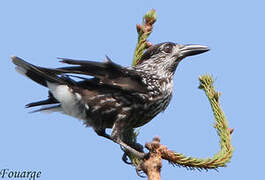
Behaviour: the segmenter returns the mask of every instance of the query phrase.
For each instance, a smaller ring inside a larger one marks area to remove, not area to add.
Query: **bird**
[[[56,68],[47,68],[38,66],[31,64],[16,56],[11,56],[12,62],[16,65],[15,69],[23,75],[48,89],[48,99],[27,104],[25,108],[40,107],[39,109],[32,112],[59,112],[82,120],[86,126],[92,127],[98,135],[109,139],[120,145],[127,151],[140,158],[144,158],[146,154],[132,145],[127,143],[124,134],[130,129],[140,127],[151,121],[155,116],[166,109],[172,99],[173,87],[173,79],[177,66],[184,58],[206,52],[210,49],[206,46],[202,45],[188,44],[185,45],[171,42],[165,42],[150,46],[143,54],[140,60],[133,67],[125,67],[115,63],[107,56],[105,61],[101,62],[63,58],[59,58],[61,63],[66,64],[67,66]],[[106,133],[106,128],[112,128],[111,134]]]

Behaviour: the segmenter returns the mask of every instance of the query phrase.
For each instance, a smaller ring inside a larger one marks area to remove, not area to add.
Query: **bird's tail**
[[[48,83],[63,84],[67,85],[68,84],[69,84],[70,79],[68,79],[53,69],[45,68],[33,65],[25,61],[18,57],[14,56],[11,57],[13,63],[16,65],[16,70],[23,75],[43,86],[48,87]],[[43,112],[60,111],[60,104],[58,100],[54,98],[53,94],[49,91],[49,94],[48,99],[35,102],[27,104],[26,107],[27,108],[39,106],[41,106],[41,108],[33,111],[31,112]]]
[[[14,56],[11,57],[13,63],[16,65],[16,70],[23,75],[24,75],[34,81],[43,86],[47,87],[47,82],[62,84],[67,84],[66,80],[63,78],[58,76],[52,69],[44,68],[37,66],[31,64],[18,57]]]

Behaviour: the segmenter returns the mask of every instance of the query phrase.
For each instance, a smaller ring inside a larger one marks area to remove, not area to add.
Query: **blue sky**
[[[265,89],[264,80],[264,47],[265,39],[264,12],[265,2],[260,0],[246,1],[212,1],[208,0],[200,1],[191,0],[181,1],[145,1],[141,0],[127,1],[83,1],[79,0],[71,1],[35,1],[31,0],[17,1],[0,1],[0,50],[2,86],[1,91],[1,114],[0,135],[1,139],[0,152],[0,169],[7,168],[13,170],[31,170],[42,171],[41,179],[139,179],[133,168],[125,164],[121,160],[122,151],[117,145],[96,135],[91,128],[86,128],[79,120],[60,114],[30,114],[24,105],[33,101],[46,98],[48,91],[15,72],[14,67],[10,60],[10,55],[16,55],[34,64],[49,67],[61,66],[55,57],[63,57],[101,61],[107,53],[115,62],[128,67],[131,63],[137,37],[135,24],[140,23],[145,12],[153,8],[157,10],[158,19],[153,32],[149,39],[153,43],[168,41],[186,44],[193,43],[207,45],[211,48],[209,52],[183,60],[176,71],[174,81],[175,88],[174,96],[167,110],[141,129],[138,141],[142,143],[149,142],[156,135],[160,136],[162,143],[177,152],[181,152],[192,156],[205,158],[211,156],[219,150],[218,137],[213,127],[213,116],[205,94],[198,87],[198,76],[207,73],[212,74],[216,80],[215,85],[217,89],[222,92],[221,103],[231,127],[235,128],[232,139],[235,150],[231,163],[225,168],[220,168],[219,172],[213,171],[188,171],[184,168],[172,167],[167,162],[163,163],[162,175],[163,179],[204,179],[226,179],[230,178],[247,179],[264,179],[263,167],[264,157],[264,93]]]

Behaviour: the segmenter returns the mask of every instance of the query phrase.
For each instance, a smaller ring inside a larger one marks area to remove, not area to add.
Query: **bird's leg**
[[[123,129],[126,129],[120,124],[122,123],[120,120],[120,123],[114,123],[114,125],[112,129],[111,135],[107,134],[105,131],[105,129],[95,129],[95,131],[97,134],[98,135],[106,138],[118,144],[124,148],[127,151],[131,153],[135,156],[141,159],[143,159],[144,158],[146,154],[143,152],[139,152],[143,150],[139,148],[140,151],[137,150],[133,148],[124,142],[123,141],[121,137],[122,137],[123,133]],[[134,145],[137,147],[140,147],[136,145]]]
[[[143,159],[146,155],[145,153],[141,152],[138,151],[133,148],[125,143],[119,138],[113,138],[111,135],[112,140],[120,145],[127,151],[131,153],[135,156],[139,158],[139,159]]]
[[[112,129],[112,132],[110,138],[115,142],[120,145],[127,151],[131,153],[135,156],[141,159],[142,159],[147,155],[144,152],[141,152],[133,148],[126,143],[122,140],[123,134],[123,130],[126,129],[122,127],[124,126],[120,126],[120,124],[115,123]],[[142,151],[142,149],[140,150]]]
[[[124,143],[120,137],[121,137],[121,134],[119,130],[115,128],[117,126],[114,126],[112,131],[111,135],[107,134],[105,131],[105,129],[97,130],[94,131],[98,134],[98,135],[106,138],[113,141],[114,142],[120,145],[127,151],[131,153],[135,156],[141,159],[143,159],[145,157],[145,153],[141,152],[138,151],[133,148],[125,143]]]
[[[143,147],[141,144],[136,142],[136,138],[135,140],[132,136],[135,136],[134,131],[131,127],[130,129],[125,129],[127,130],[123,131],[122,141],[131,147],[139,152],[144,152]],[[128,164],[132,165],[133,163],[130,161],[128,161],[133,159],[130,159],[131,155],[131,153],[126,150],[121,146],[121,147],[124,152],[122,159],[126,164]]]

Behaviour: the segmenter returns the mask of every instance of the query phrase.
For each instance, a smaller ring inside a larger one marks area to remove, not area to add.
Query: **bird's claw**
[[[123,162],[127,164],[131,165],[134,164],[130,161],[127,160],[129,159],[127,153],[125,151],[122,157]]]
[[[142,174],[144,174],[144,173],[142,169],[138,167],[136,167],[136,172],[138,176],[142,178],[146,178],[146,176]]]

